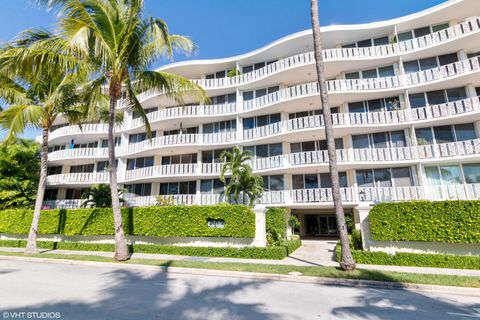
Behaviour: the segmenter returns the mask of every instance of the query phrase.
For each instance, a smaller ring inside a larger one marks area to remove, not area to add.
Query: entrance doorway
[[[338,235],[338,233],[336,221],[336,217],[333,215],[305,215],[306,236],[334,236]]]

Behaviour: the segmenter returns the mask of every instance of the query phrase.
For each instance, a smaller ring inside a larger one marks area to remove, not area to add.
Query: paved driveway
[[[310,238],[308,239],[302,239],[302,246],[294,252],[287,258],[284,260],[291,261],[302,261],[312,265],[333,266],[338,266],[338,264],[334,259],[334,252],[336,244],[338,241],[338,239],[330,238],[313,238],[315,239]]]

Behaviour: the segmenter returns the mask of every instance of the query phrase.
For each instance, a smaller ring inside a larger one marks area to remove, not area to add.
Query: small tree
[[[107,208],[111,208],[112,204],[111,197],[111,190],[109,185],[105,184],[100,184],[92,186],[82,194],[82,199],[86,200],[82,204],[83,208],[84,207]],[[122,198],[123,191],[119,189],[120,202],[124,203],[124,199]]]
[[[250,151],[241,151],[238,147],[234,147],[231,152],[229,151],[225,151],[220,154],[220,157],[223,161],[222,167],[220,175],[220,180],[225,183],[227,171],[232,175],[226,187],[226,195],[228,200],[237,203],[239,203],[241,197],[243,204],[253,205],[255,201],[261,197],[263,193],[263,181],[262,177],[254,174],[252,168],[248,163],[252,158]]]

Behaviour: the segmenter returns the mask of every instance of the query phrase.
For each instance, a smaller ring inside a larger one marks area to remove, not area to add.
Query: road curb
[[[219,276],[255,280],[259,281],[264,280],[290,282],[315,284],[319,285],[340,286],[344,287],[386,289],[403,290],[418,292],[439,293],[462,295],[474,297],[480,297],[480,289],[448,286],[391,282],[367,280],[346,279],[291,275],[263,273],[233,271],[206,269],[158,266],[135,264],[129,264],[110,262],[84,261],[65,259],[56,259],[36,257],[4,256],[0,256],[0,260],[13,261],[22,261],[31,262],[70,265],[97,266],[111,267],[119,269],[124,269],[150,271],[159,271],[180,274],[200,275],[209,276]]]

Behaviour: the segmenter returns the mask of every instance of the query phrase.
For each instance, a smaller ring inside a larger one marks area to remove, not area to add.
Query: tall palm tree
[[[254,175],[251,167],[248,163],[252,158],[251,152],[247,151],[241,151],[238,147],[234,147],[231,152],[226,150],[219,155],[223,162],[220,174],[220,180],[225,183],[227,171],[231,174],[230,180],[226,187],[226,193],[229,200],[233,197],[233,199],[237,204],[239,201],[242,195],[242,203],[246,204],[248,199],[249,204],[253,205],[256,199],[260,198],[263,193],[263,181],[261,177],[262,176]]]
[[[30,30],[20,35],[18,39],[5,46],[0,54],[0,98],[7,104],[7,108],[0,113],[0,127],[7,132],[4,143],[14,143],[18,135],[22,133],[26,128],[34,127],[42,130],[41,157],[40,175],[32,222],[25,252],[29,254],[38,252],[36,244],[38,225],[46,187],[49,132],[55,120],[61,115],[65,116],[71,123],[77,123],[83,118],[82,95],[78,88],[85,80],[79,71],[68,70],[60,68],[57,62],[61,60],[72,60],[49,53],[50,61],[46,63],[34,58],[36,49],[35,41],[52,36],[44,31]],[[24,59],[16,59],[22,55]]]
[[[324,73],[324,64],[322,52],[319,17],[318,6],[318,0],[311,0],[311,18],[313,34],[314,50],[316,64],[316,68],[321,102],[323,113],[329,160],[329,166],[332,184],[332,193],[337,223],[337,228],[339,232],[342,250],[342,261],[340,261],[341,268],[346,271],[351,271],[355,269],[356,265],[351,253],[347,229],[345,221],[345,216],[342,203],[337,163],[336,151],[331,113],[329,102],[325,76]]]
[[[43,5],[58,10],[59,16],[58,24],[60,41],[53,41],[48,49],[67,51],[94,66],[91,85],[96,85],[99,91],[104,90],[108,92],[109,98],[108,141],[109,170],[115,233],[115,260],[127,260],[129,255],[124,232],[119,200],[114,137],[115,111],[123,91],[126,95],[125,104],[127,108],[135,110],[144,121],[148,137],[151,138],[151,129],[146,115],[137,97],[137,93],[148,91],[162,92],[182,104],[187,95],[203,102],[208,101],[207,95],[201,88],[185,78],[168,73],[148,70],[152,64],[162,58],[171,58],[174,51],[188,53],[194,52],[196,47],[187,37],[170,34],[166,23],[159,18],[143,18],[144,0],[37,0]]]

